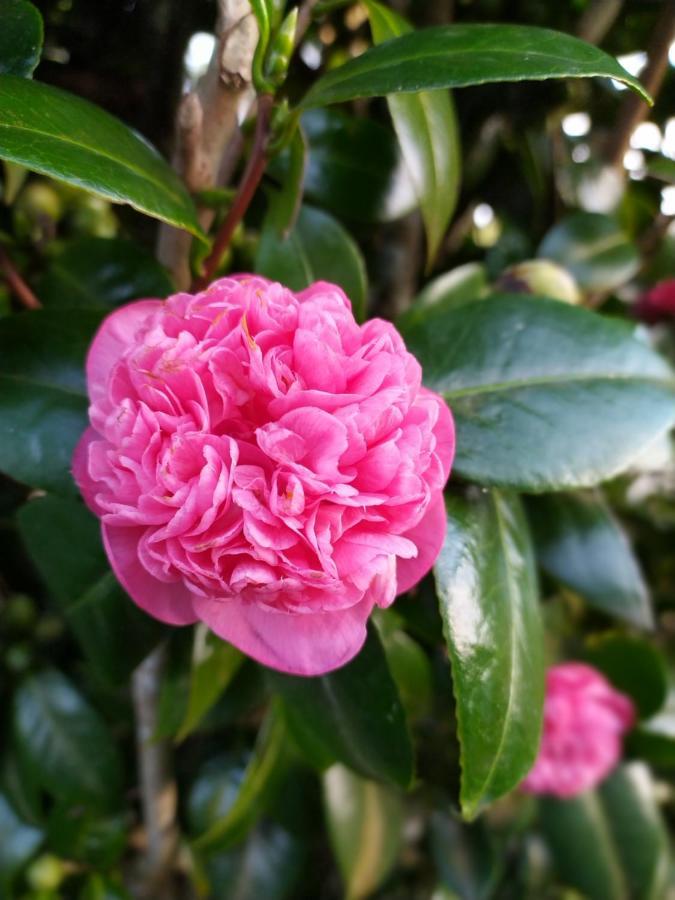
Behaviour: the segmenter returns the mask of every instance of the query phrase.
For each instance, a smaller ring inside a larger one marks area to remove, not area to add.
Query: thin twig
[[[294,42],[296,47],[300,44],[311,23],[313,12],[319,1],[320,0],[306,0],[302,4],[299,9]]]
[[[224,252],[228,245],[237,226],[246,213],[264,173],[267,163],[266,152],[270,134],[269,127],[274,98],[271,94],[259,95],[256,129],[252,150],[244,173],[231,207],[217,234],[211,252],[204,263],[202,275],[194,281],[193,289],[200,290],[207,286],[214,276]]]
[[[25,308],[33,310],[41,308],[42,304],[21,276],[4,247],[0,246],[0,269],[9,288]]]
[[[169,899],[172,895],[171,879],[173,875],[179,840],[176,821],[177,791],[172,768],[171,749],[167,741],[156,739],[161,682],[166,663],[166,645],[161,645],[146,658],[135,671],[132,680],[132,693],[135,716],[141,802],[147,843],[140,894],[150,900],[160,896]]]
[[[577,37],[594,44],[600,44],[616,20],[623,5],[623,0],[593,0],[580,17],[576,31]]]
[[[675,0],[665,0],[651,37],[647,51],[648,61],[640,80],[647,90],[655,100],[667,71],[669,48],[675,38]],[[631,137],[635,129],[647,116],[649,108],[645,101],[638,95],[632,92],[626,96],[619,114],[616,127],[610,139],[607,151],[608,162],[615,167],[622,166],[624,155],[629,146]]]

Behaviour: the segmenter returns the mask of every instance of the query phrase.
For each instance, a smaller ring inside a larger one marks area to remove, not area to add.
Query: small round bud
[[[33,890],[38,891],[47,891],[57,889],[63,881],[65,874],[64,866],[61,860],[57,857],[51,854],[43,854],[34,861],[27,870],[26,877],[28,883]]]
[[[502,292],[517,293],[525,293],[547,297],[572,304],[579,304],[581,300],[581,295],[575,280],[569,272],[552,261],[535,259],[525,261],[507,268],[501,275],[496,284],[496,288]]]

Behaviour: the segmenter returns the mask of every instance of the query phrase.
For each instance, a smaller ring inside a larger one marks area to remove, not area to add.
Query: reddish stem
[[[254,141],[251,154],[231,207],[216,236],[211,252],[204,262],[202,274],[193,282],[193,290],[202,290],[211,282],[223,255],[239,223],[243,218],[253,198],[267,166],[266,152],[270,134],[269,127],[274,97],[268,93],[258,97],[258,111]]]
[[[0,245],[0,267],[9,288],[14,294],[25,308],[30,309],[38,309],[42,307],[41,303],[19,273],[6,250]]]

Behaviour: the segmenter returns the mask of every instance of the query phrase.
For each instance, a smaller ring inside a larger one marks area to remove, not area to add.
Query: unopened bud
[[[555,263],[548,260],[539,260],[535,259],[522,262],[506,269],[499,278],[495,286],[500,292],[517,293],[524,293],[546,297],[572,304],[579,304],[581,300],[581,294],[574,278],[568,271]]]

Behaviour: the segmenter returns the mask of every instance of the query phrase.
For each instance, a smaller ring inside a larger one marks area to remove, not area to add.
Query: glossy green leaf
[[[13,728],[17,747],[36,779],[49,794],[72,804],[82,803],[93,809],[116,809],[122,800],[121,767],[117,746],[99,714],[63,675],[55,670],[46,670],[28,677],[19,687],[14,697]]]
[[[0,897],[12,897],[11,887],[15,877],[37,851],[43,839],[42,831],[23,822],[16,813],[5,796],[0,793]]]
[[[345,889],[344,894],[345,900],[362,900],[372,894],[385,880],[395,865],[402,844],[404,812],[401,794],[390,787],[361,778],[345,766],[335,765],[323,775],[324,801],[330,842],[344,881]]]
[[[600,636],[593,636],[586,641],[586,656],[591,664],[603,672],[616,688],[629,695],[636,705],[640,719],[648,718],[660,710],[666,699],[668,688],[668,674],[666,664],[661,652],[649,642],[642,638],[611,632]]]
[[[545,836],[554,856],[556,867],[566,883],[581,891],[591,900],[626,900],[633,897],[643,900],[659,900],[664,897],[669,873],[669,853],[667,833],[655,800],[653,783],[648,770],[643,764],[635,763],[618,768],[596,791],[590,791],[568,800],[560,800],[550,797],[540,799],[540,812]]]
[[[270,685],[284,698],[285,711],[291,733],[305,754],[321,768],[333,761],[339,761],[367,777],[407,787],[413,776],[413,753],[402,704],[388,668],[381,642],[375,631],[371,629],[365,646],[352,661],[338,670],[319,677],[309,678],[285,675],[269,670]]]
[[[84,375],[84,359],[90,342],[102,318],[101,312],[81,310],[65,315],[59,310],[37,310],[0,318],[0,470],[21,482],[59,493],[74,494],[76,490],[70,473],[73,449],[87,424],[87,400]]]
[[[466,499],[448,499],[448,531],[434,570],[438,596],[451,663],[456,704],[462,768],[460,799],[463,814],[470,819],[486,804],[516,787],[531,767],[538,752],[544,692],[543,638],[533,554],[527,522],[518,498],[495,491],[474,493]]]
[[[43,40],[43,24],[41,15],[35,6],[26,0],[0,0],[0,75],[7,74],[26,77],[31,76],[39,61]]]
[[[662,708],[653,716],[642,722],[628,737],[628,748],[632,755],[645,761],[656,767],[670,769],[675,768],[675,690],[671,689]]]
[[[273,200],[262,231],[255,264],[256,272],[281,282],[293,290],[302,290],[315,281],[324,280],[340,285],[351,300],[357,319],[363,320],[367,290],[365,266],[357,245],[340,224],[327,213],[307,206],[301,208],[296,224],[286,238],[282,237],[281,230],[277,224],[277,211]]]
[[[539,562],[544,570],[558,581],[583,597],[593,606],[611,615],[643,628],[653,628],[653,617],[648,589],[626,533],[601,496],[596,494],[558,494],[531,498],[527,507],[533,529]]]
[[[110,309],[137,299],[164,298],[175,290],[166,271],[151,254],[136,242],[113,238],[86,237],[67,242],[59,254],[50,260],[46,270],[36,285],[36,293],[45,307],[57,306],[71,308]]]
[[[675,160],[662,156],[655,156],[647,163],[647,172],[653,177],[670,184],[675,184]]]
[[[517,25],[457,24],[428,28],[398,37],[370,50],[325,74],[314,84],[301,103],[303,109],[367,97],[422,91],[439,88],[459,87],[504,81],[540,80],[554,78],[600,77],[613,78],[630,86],[644,97],[648,97],[638,79],[630,75],[616,60],[597,48],[567,34],[540,28]]]
[[[460,183],[461,152],[457,120],[453,103],[447,90],[408,94],[390,94],[387,99],[389,109],[402,152],[412,178],[426,228],[428,265],[433,262],[456,206]],[[365,0],[374,39],[377,45],[410,32],[413,27],[400,15],[375,0]]]
[[[246,769],[233,802],[227,806],[222,816],[215,817],[205,832],[194,841],[194,849],[199,852],[210,852],[228,849],[242,839],[249,831],[276,790],[282,777],[285,773],[288,760],[288,739],[284,719],[274,708],[268,715],[259,733],[255,749]]]
[[[552,228],[544,238],[538,250],[538,257],[554,260],[569,271],[583,290],[592,291],[613,290],[626,282],[636,274],[641,264],[640,255],[636,246],[628,238],[615,220],[608,216],[596,213],[578,212],[567,217]]]
[[[410,309],[400,316],[398,322],[399,327],[404,329],[421,320],[431,311],[437,313],[468,301],[481,299],[488,292],[488,282],[486,268],[481,263],[467,263],[436,277],[426,285],[418,295]]]
[[[456,473],[481,483],[515,487],[537,492],[549,489],[589,486],[611,477],[628,467],[651,443],[675,423],[675,376],[664,360],[636,336],[631,326],[558,301],[520,295],[492,297],[434,313],[402,329],[408,347],[422,363],[425,384],[445,397],[454,414],[457,430]]]
[[[9,75],[0,76],[0,157],[24,165],[32,170],[86,189],[117,203],[128,203],[139,211],[196,234],[201,235],[194,205],[182,182],[168,164],[151,145],[117,119],[87,101],[54,87]]]
[[[236,674],[244,660],[243,654],[233,646],[216,637],[204,627],[198,626],[195,632],[195,642],[186,715],[176,735],[176,741],[181,741],[194,731],[203,718],[216,702]]]
[[[131,673],[161,639],[166,627],[142,612],[124,592],[111,572],[102,546],[99,521],[78,501],[48,496],[33,500],[23,506],[18,515],[19,528],[27,550],[78,641],[92,668],[105,680],[114,683],[124,683]]]
[[[417,641],[396,624],[388,621],[387,614],[394,611],[387,610],[377,623],[390,671],[398,689],[403,706],[410,721],[414,721],[429,714],[433,699],[433,678],[431,664],[427,654]]]
[[[396,140],[390,128],[375,120],[349,115],[340,110],[315,109],[305,113],[300,119],[310,147],[305,182],[305,191],[309,200],[322,208],[345,220],[368,224],[395,220],[412,211],[416,204],[415,190]]]

